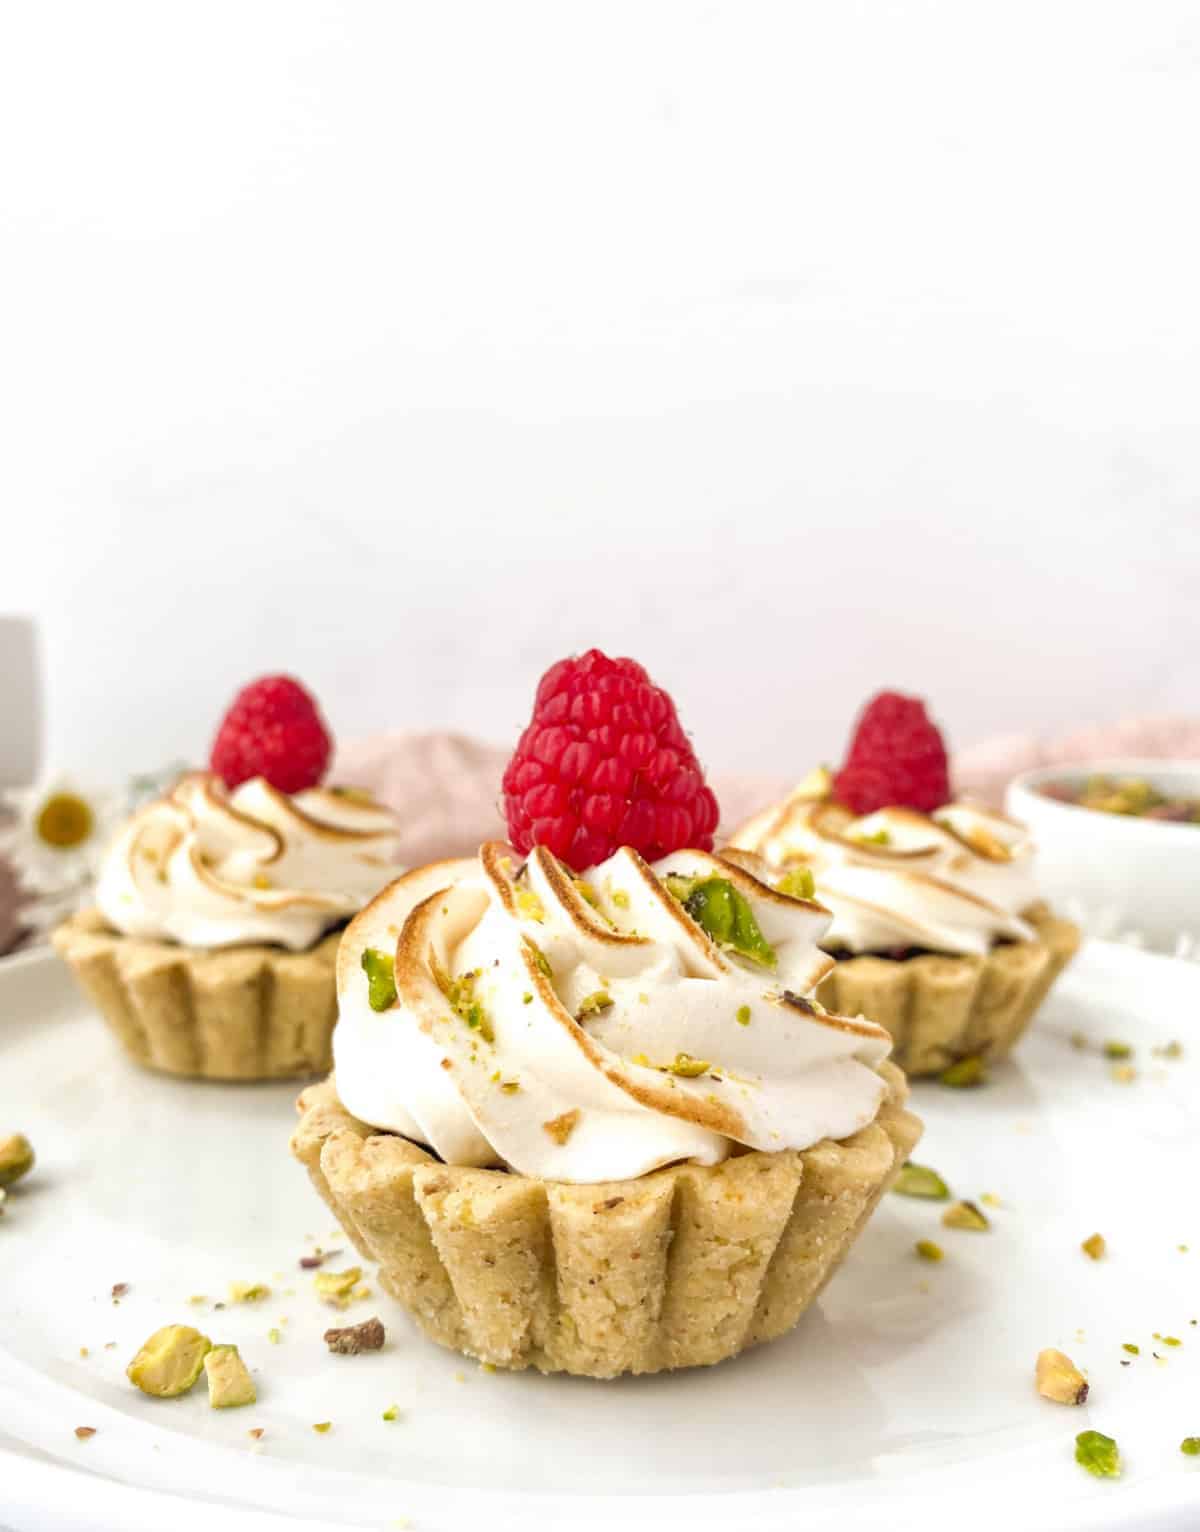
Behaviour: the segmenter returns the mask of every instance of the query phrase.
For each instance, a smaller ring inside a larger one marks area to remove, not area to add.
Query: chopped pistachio
[[[1122,1343],[1122,1349],[1133,1356],[1140,1355],[1140,1347],[1134,1343]]]
[[[1167,1059],[1176,1060],[1182,1057],[1184,1051],[1183,1046],[1178,1040],[1174,1040],[1161,1047],[1157,1047],[1152,1050],[1155,1055]]]
[[[674,1075],[686,1078],[697,1078],[703,1075],[710,1069],[711,1065],[709,1061],[696,1059],[686,1053],[681,1052],[677,1054],[673,1062],[665,1067],[666,1071]]]
[[[944,1258],[944,1251],[935,1242],[927,1240],[921,1240],[916,1242],[914,1249],[916,1254],[922,1259],[931,1262],[941,1262]]]
[[[986,1065],[981,1057],[973,1055],[958,1060],[943,1071],[939,1077],[941,1084],[955,1088],[970,1088],[983,1084],[987,1078]]]
[[[458,1017],[465,1022],[470,1030],[475,1031],[489,1043],[495,1040],[493,1027],[481,1000],[476,996],[475,987],[480,975],[480,969],[468,971],[455,980],[434,964],[433,971],[439,987]]]
[[[180,1325],[169,1325],[158,1330],[144,1343],[126,1369],[126,1374],[130,1381],[143,1392],[154,1397],[173,1398],[184,1394],[194,1385],[203,1369],[204,1359],[211,1348],[210,1340],[192,1327]]]
[[[566,1143],[577,1125],[581,1115],[579,1109],[571,1109],[557,1117],[542,1124],[544,1131],[560,1146]]]
[[[1163,1336],[1162,1339],[1164,1344],[1170,1347],[1178,1347],[1182,1345],[1182,1341],[1178,1338],[1173,1336]]]
[[[263,1301],[270,1296],[270,1288],[262,1283],[230,1282],[229,1289],[231,1301],[239,1303],[249,1303]]]
[[[1093,1260],[1098,1261],[1106,1254],[1106,1242],[1102,1234],[1096,1233],[1083,1241],[1080,1248],[1086,1254]]]
[[[545,908],[541,897],[531,889],[518,889],[516,896],[516,905],[519,914],[538,923],[545,923]]]
[[[970,1201],[964,1200],[954,1204],[944,1212],[942,1221],[945,1226],[961,1230],[984,1231],[990,1229],[990,1223],[986,1216],[976,1204]]]
[[[525,1006],[531,1004],[534,998],[532,992],[523,992],[522,1002]]]
[[[277,1327],[273,1327],[268,1330],[268,1339],[270,1343],[276,1345],[282,1343],[282,1331]]]
[[[581,1001],[576,1014],[576,1020],[582,1021],[588,1017],[596,1015],[611,1007],[614,1003],[612,997],[604,991],[597,991],[587,996]]]
[[[947,1200],[950,1195],[949,1187],[937,1172],[931,1168],[919,1165],[909,1161],[903,1165],[892,1186],[892,1190],[900,1195],[935,1200]]]
[[[1068,1356],[1060,1351],[1048,1347],[1039,1353],[1036,1362],[1036,1386],[1039,1394],[1054,1402],[1071,1405],[1082,1405],[1088,1397],[1089,1386],[1085,1378]]]
[[[354,1288],[361,1280],[362,1272],[360,1267],[355,1266],[340,1272],[321,1271],[314,1279],[314,1287],[319,1297],[343,1307],[348,1303]]]
[[[386,1422],[392,1422],[398,1419],[399,1415],[398,1405],[392,1404],[382,1412],[382,1419]]]
[[[332,1422],[327,1421],[319,1423],[314,1423],[312,1427],[313,1431],[319,1434],[326,1434],[331,1430]]]
[[[611,892],[611,899],[613,904],[620,909],[625,910],[630,907],[630,899],[628,894],[625,890],[617,889]]]
[[[717,944],[768,968],[775,968],[777,960],[776,953],[763,935],[749,903],[727,878],[710,877],[695,881],[683,900],[685,910]]]
[[[1076,1438],[1075,1461],[1096,1477],[1119,1477],[1122,1470],[1120,1452],[1114,1439],[1094,1430],[1088,1430],[1078,1434]]]
[[[1190,1436],[1184,1438],[1180,1444],[1180,1450],[1184,1455],[1191,1456],[1200,1456],[1200,1436]]]
[[[796,899],[813,899],[815,892],[815,879],[810,867],[804,866],[794,868],[786,872],[776,885],[777,891]]]
[[[520,1091],[520,1086],[518,1082],[514,1081],[502,1081],[500,1084],[500,1089],[503,1093],[511,1095]]]
[[[1108,1040],[1103,1043],[1102,1051],[1104,1056],[1111,1060],[1124,1060],[1133,1056],[1134,1050],[1130,1044],[1116,1040]]]
[[[873,832],[860,832],[853,838],[861,844],[887,846],[891,844],[891,833],[885,827],[881,827]]]
[[[385,1338],[384,1325],[375,1317],[355,1325],[341,1328],[330,1328],[324,1332],[323,1338],[332,1354],[355,1355],[368,1351],[376,1351],[382,1348]]]
[[[751,1021],[751,1008],[747,1005],[741,1005],[736,1012],[736,1020],[739,1025],[748,1026]]]
[[[550,963],[542,950],[526,937],[526,944],[532,955],[535,966],[546,978],[553,979],[553,971]]]
[[[35,1153],[29,1141],[23,1134],[15,1133],[0,1140],[0,1189],[13,1185],[33,1168],[35,1161]]]
[[[993,1208],[999,1208],[1003,1206],[1001,1199],[995,1194],[991,1193],[985,1193],[980,1196],[979,1201],[986,1206]]]
[[[594,908],[599,908],[598,898],[592,885],[586,880],[582,878],[574,878],[573,883],[575,888],[583,900]]]
[[[208,1385],[210,1407],[216,1409],[233,1408],[255,1403],[257,1399],[255,1385],[235,1345],[222,1344],[215,1346],[204,1356],[203,1363]]]
[[[397,995],[394,973],[394,958],[390,955],[373,948],[365,948],[361,957],[361,966],[368,979],[368,1000],[371,1009],[378,1012],[386,1011],[396,1003]]]

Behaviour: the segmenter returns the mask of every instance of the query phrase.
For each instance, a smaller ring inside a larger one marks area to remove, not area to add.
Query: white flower
[[[64,774],[56,774],[29,788],[0,792],[0,804],[14,812],[16,821],[0,831],[0,854],[9,860],[24,891],[36,895],[60,896],[85,886],[93,880],[122,813],[118,795],[88,785]]]

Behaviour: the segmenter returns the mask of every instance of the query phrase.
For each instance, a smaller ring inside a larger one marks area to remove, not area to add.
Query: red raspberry
[[[219,727],[210,756],[210,768],[231,789],[249,779],[260,775],[279,791],[291,794],[316,786],[324,776],[332,751],[332,742],[313,696],[298,682],[284,674],[259,678],[238,693]]]
[[[835,796],[858,814],[865,814],[887,806],[906,806],[928,814],[948,801],[950,793],[947,756],[942,734],[927,715],[924,701],[885,690],[873,698],[860,714],[845,763],[835,778]]]
[[[544,674],[537,691],[532,718],[521,737],[502,780],[511,843],[524,854],[540,843],[578,872],[603,861],[621,846],[631,846],[651,861],[683,846],[709,851],[720,811],[667,693],[652,684],[644,668],[629,658],[612,659],[596,649],[560,661]]]

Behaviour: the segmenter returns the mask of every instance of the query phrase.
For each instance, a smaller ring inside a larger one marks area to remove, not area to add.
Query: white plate
[[[416,1531],[638,1525],[825,1529],[986,1527],[1001,1519],[1032,1529],[1175,1529],[1198,1525],[1200,1464],[1179,1453],[1180,1438],[1200,1431],[1200,1113],[1200,970],[1093,942],[1064,979],[1019,1058],[982,1091],[918,1087],[914,1100],[928,1127],[918,1158],[937,1167],[964,1197],[992,1191],[1004,1200],[986,1235],[942,1229],[939,1206],[889,1196],[832,1287],[791,1337],[713,1370],[607,1383],[489,1373],[424,1341],[382,1293],[351,1313],[383,1317],[390,1337],[382,1354],[332,1358],[320,1339],[331,1318],[296,1265],[310,1234],[329,1243],[332,1222],[287,1152],[293,1087],[217,1087],[156,1077],[128,1065],[49,955],[32,954],[0,972],[0,1129],[27,1131],[40,1158],[0,1224],[0,1522],[16,1528],[209,1529],[393,1527],[407,1517]],[[239,1345],[257,1376],[261,1403],[247,1410],[211,1412],[203,1385],[181,1401],[150,1401],[129,1386],[122,1370],[140,1341],[160,1325],[183,1320]],[[1039,1400],[1031,1383],[1035,1354],[1046,1345],[1062,1348],[1090,1373],[1092,1399],[1079,1410]],[[1092,1426],[1118,1438],[1127,1464],[1120,1482],[1095,1482],[1073,1462],[1074,1434]],[[1071,1048],[1074,1030],[1137,1044],[1138,1081],[1118,1085],[1102,1057]],[[223,1297],[230,1279],[268,1281],[274,1295],[262,1306],[189,1307],[189,1294]],[[1094,1264],[1078,1248],[1097,1229],[1109,1240],[1109,1257]],[[941,1265],[919,1262],[912,1245],[927,1236],[946,1249]],[[1149,1050],[1179,1036],[1189,1051],[1178,1063],[1155,1059]],[[131,1291],[114,1307],[109,1290],[123,1280]],[[1154,1342],[1152,1331],[1181,1338],[1179,1349]],[[403,1418],[386,1424],[380,1413],[394,1401]],[[97,1436],[78,1442],[75,1426],[96,1426]]]

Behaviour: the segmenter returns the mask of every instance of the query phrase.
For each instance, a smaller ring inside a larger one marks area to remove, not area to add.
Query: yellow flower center
[[[68,849],[81,845],[91,836],[94,826],[93,812],[87,802],[75,794],[59,793],[51,796],[44,802],[38,814],[35,829],[40,840],[57,849]]]

